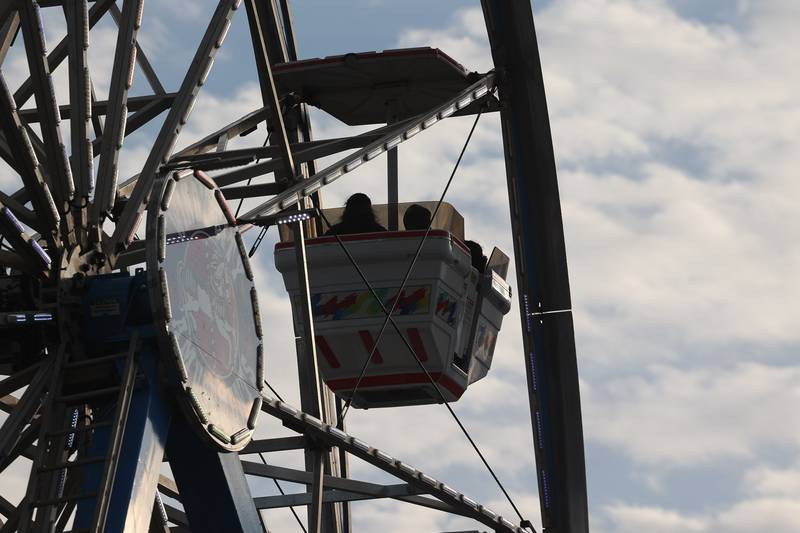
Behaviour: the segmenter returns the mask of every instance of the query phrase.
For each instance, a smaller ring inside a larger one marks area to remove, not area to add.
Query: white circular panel
[[[211,441],[226,450],[239,450],[249,442],[260,408],[260,391],[263,385],[263,357],[261,345],[261,327],[251,269],[238,229],[221,192],[210,178],[200,171],[192,173],[174,173],[156,182],[148,209],[147,246],[147,265],[151,299],[162,352],[168,356],[179,384],[179,398],[188,415]]]

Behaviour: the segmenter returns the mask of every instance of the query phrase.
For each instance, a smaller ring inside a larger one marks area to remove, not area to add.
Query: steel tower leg
[[[531,5],[528,0],[481,0],[498,79],[502,127],[515,254],[528,386],[534,438],[542,519],[545,530],[560,533],[583,533],[588,531],[588,518],[584,453],[578,377],[565,248],[556,170],[543,81]]]
[[[163,397],[156,376],[156,354],[148,347],[138,353],[139,366],[146,376],[146,383],[137,385],[138,389],[133,394],[125,425],[124,434],[117,468],[113,480],[104,532],[123,532],[146,531],[149,526],[171,417],[171,409]],[[75,528],[89,527],[93,520],[96,504],[94,499],[79,502],[75,519]],[[102,428],[95,431],[90,456],[103,455],[110,444],[111,428]],[[103,475],[103,464],[85,466],[84,475],[84,490],[88,491],[100,485]]]
[[[270,108],[269,124],[271,128],[270,143],[280,148],[283,167],[275,172],[276,181],[293,182],[298,176],[307,177],[309,172],[314,170],[313,163],[295,164],[289,145],[304,140],[310,140],[310,127],[304,106],[287,106],[286,118],[282,113],[280,98],[271,73],[271,65],[296,59],[295,45],[292,37],[291,19],[287,2],[282,2],[279,7],[277,0],[245,0],[264,104]],[[304,244],[305,230],[300,224],[293,224],[302,299],[300,303],[302,330],[296,333],[298,347],[297,354],[302,408],[305,412],[334,424],[331,415],[334,410],[332,395],[320,381],[317,363],[308,289]],[[338,532],[342,530],[336,506],[329,503],[318,505],[308,507],[308,522],[310,531]],[[306,469],[320,479],[322,474],[337,474],[337,465],[330,451],[316,449],[312,446],[306,449]],[[309,485],[308,490],[316,492],[319,487]],[[319,205],[318,194],[315,203]],[[305,203],[301,207],[311,207]],[[319,459],[321,452],[324,460]]]
[[[176,416],[171,427],[167,447],[167,456],[193,533],[263,533],[263,529],[237,453],[218,452],[202,441],[200,436],[180,416]]]

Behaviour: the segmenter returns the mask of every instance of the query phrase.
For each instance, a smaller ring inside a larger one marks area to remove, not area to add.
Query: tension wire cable
[[[387,312],[385,308],[386,317],[370,352],[363,365],[350,398],[346,402],[342,417],[346,416],[353,398],[365,375],[366,371],[384,333],[393,312],[408,281],[425,242],[432,228],[433,222],[448,191],[482,113],[480,110],[477,115],[438,202],[424,235],[420,241],[395,298],[392,302],[391,310]],[[375,299],[383,307],[382,302],[370,285],[339,237],[336,235],[337,241],[359,273]],[[322,212],[320,212],[330,228],[330,223]]]
[[[254,254],[266,235],[268,228],[268,226],[262,227],[251,248],[248,253],[248,257],[253,257]],[[238,218],[239,213],[243,204],[244,198],[241,198],[234,215],[234,219]],[[268,132],[268,134],[262,146],[265,147],[269,141],[274,130]],[[281,117],[285,119],[285,116],[288,109],[281,105]],[[251,185],[252,177],[247,179],[247,186]],[[260,163],[261,157],[258,157],[253,165]],[[279,99],[280,103],[284,101],[285,97]],[[267,129],[269,129],[269,124],[266,124]]]
[[[344,251],[375,299],[379,304],[403,342],[414,358],[416,363],[425,374],[431,384],[434,388],[447,409],[497,484],[521,521],[525,521],[525,519],[511,498],[509,494],[477,445],[470,435],[468,431],[452,408],[444,397],[441,391],[427,369],[422,363],[413,348],[402,334],[393,318],[381,301],[348,250],[343,246]],[[343,421],[347,411],[344,409],[341,419]],[[343,244],[340,239],[336,236],[338,241]],[[326,224],[330,225],[327,219]],[[349,401],[347,407],[349,409]]]
[[[339,235],[334,235],[339,245],[386,316],[383,325],[370,353],[362,367],[361,373],[352,394],[343,411],[341,419],[343,421],[359,385],[365,374],[367,368],[386,326],[390,322],[419,367],[424,373],[447,409],[503,493],[522,523],[526,521],[504,486],[455,412],[444,397],[441,391],[407,339],[403,336],[392,315],[400,295],[408,279],[430,230],[434,219],[444,198],[467,148],[482,112],[479,112],[474,122],[453,170],[438,203],[425,234],[419,244],[396,298],[393,302],[391,311],[387,310],[385,306],[345,245]],[[321,209],[320,214],[327,225],[332,226]]]
[[[308,533],[306,529],[298,515],[293,506],[289,506],[291,511],[298,523],[298,524],[304,533]],[[274,389],[266,379],[264,379],[263,382],[277,398],[279,400],[285,403],[283,399],[279,393]],[[281,495],[285,496],[285,492],[279,483],[277,479],[272,478]],[[268,465],[263,455],[260,451],[258,454],[263,464]]]
[[[300,518],[295,510],[293,506],[289,506],[290,510],[297,522],[303,532],[304,533],[308,533],[306,528],[303,524]],[[272,478],[277,488],[282,496],[285,496],[285,492],[276,478]],[[258,453],[259,456],[263,464],[267,466],[268,464],[264,457],[263,453]]]
[[[243,204],[244,197],[240,199],[240,200],[234,215],[234,219],[238,218],[239,213]],[[266,147],[266,146],[270,140],[273,131],[269,131],[267,136],[263,144],[262,143],[262,148]],[[253,177],[249,177],[245,186],[249,186],[251,184]],[[259,163],[262,157],[258,157],[255,162],[254,165]]]

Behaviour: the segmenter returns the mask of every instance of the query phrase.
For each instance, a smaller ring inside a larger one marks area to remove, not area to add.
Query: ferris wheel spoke
[[[36,451],[36,446],[34,443],[37,439],[39,435],[41,427],[41,421],[35,418],[31,423],[19,436],[16,442],[6,456],[0,456],[0,475],[20,457],[24,457],[28,459],[34,459]]]
[[[161,95],[166,94],[165,90],[148,59],[147,58],[137,40],[135,46],[137,51],[135,55],[136,59],[138,65],[155,94]],[[111,4],[110,14],[119,28],[122,14],[116,4]]]
[[[32,204],[35,212],[41,221],[41,227],[50,230],[42,233],[51,240],[57,231],[60,218],[48,186],[45,181],[43,176],[27,130],[19,118],[13,98],[9,91],[2,74],[0,74],[0,123],[10,150],[13,155],[25,187],[25,195],[17,193],[11,197],[21,204],[29,200]]]
[[[128,111],[132,112],[126,121],[124,135],[126,137],[138,130],[170,107],[175,97],[175,93],[166,93],[168,94],[154,96],[129,98],[128,103]],[[95,153],[101,148],[103,127],[99,123],[95,129],[96,137],[92,142],[92,149]],[[92,121],[95,122],[94,118],[104,113],[108,102],[95,102],[93,99],[92,110]],[[117,196],[121,193],[120,189],[122,186],[118,185]]]
[[[47,63],[51,71],[54,71],[68,55],[68,37],[65,37],[54,47],[52,51],[47,57]],[[89,11],[89,28],[91,29],[103,16],[115,0],[96,0]],[[14,94],[14,98],[20,108],[34,95],[34,81],[32,77],[28,77],[22,84]]]
[[[0,131],[0,157],[14,170],[19,174],[22,174],[20,167],[13,154],[6,139],[6,137],[3,131]]]
[[[234,13],[238,9],[240,0],[223,0],[218,5],[197,50],[168,115],[165,120],[145,163],[139,177],[110,240],[106,252],[114,264],[115,255],[133,241],[146,202],[160,166],[168,161],[179,135],[191,112],[201,86],[205,83],[211,69],[217,51],[222,44]]]
[[[0,25],[0,66],[4,61],[9,49],[15,38],[20,22],[18,13],[14,10]]]
[[[97,188],[91,217],[93,225],[99,222],[102,214],[110,211],[114,205],[117,185],[118,155],[124,139],[127,114],[128,91],[132,84],[135,70],[137,49],[130,44],[135,41],[141,22],[142,12],[144,5],[143,0],[125,0],[117,38],[105,123],[98,166]]]
[[[66,223],[62,225],[63,233],[69,242],[73,240],[71,217],[68,211],[74,191],[74,184],[60,130],[60,116],[47,57],[40,8],[36,2],[23,2],[20,6],[21,27],[27,54],[28,64],[33,82],[33,88],[40,117],[40,126],[52,185],[54,198],[59,212],[66,214]]]
[[[28,235],[15,215],[6,207],[0,201],[0,234],[10,243],[12,247],[25,261],[28,270],[32,267],[37,271],[44,273],[48,271],[52,261],[50,257],[38,243],[35,239]]]
[[[92,146],[88,134],[89,124],[91,117],[91,80],[89,72],[87,54],[89,42],[88,0],[71,0],[63,4],[68,26],[69,54],[70,129],[72,154],[71,161],[72,171],[75,178],[77,205],[74,209],[78,232],[82,236],[86,225],[86,215],[88,200],[94,187],[92,170],[93,162]]]
[[[33,418],[42,403],[42,397],[52,370],[52,364],[48,363],[40,367],[14,409],[0,428],[0,459],[8,457],[11,451],[16,445],[25,426],[33,422]]]
[[[35,230],[41,234],[47,234],[48,228],[42,224],[42,220],[37,217],[36,213],[15,200],[11,197],[0,191],[0,203],[10,210],[19,220],[19,221]]]
[[[40,369],[42,363],[37,363],[15,373],[0,381],[0,397],[5,396],[27,385],[29,385]]]

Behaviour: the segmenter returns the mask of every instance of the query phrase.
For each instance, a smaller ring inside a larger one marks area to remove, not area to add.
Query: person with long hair
[[[383,232],[388,231],[383,226],[379,224],[373,211],[370,198],[365,193],[355,193],[349,197],[347,201],[339,223],[335,224],[328,229],[325,235],[339,235],[360,233]]]

